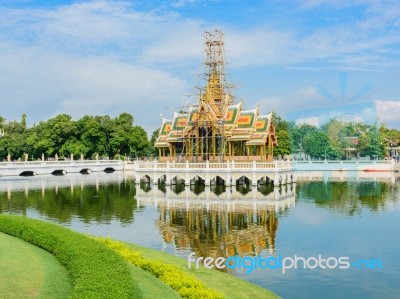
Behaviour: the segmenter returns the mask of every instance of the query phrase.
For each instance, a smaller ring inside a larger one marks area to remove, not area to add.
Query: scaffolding
[[[176,153],[179,160],[185,159],[194,162],[209,161],[220,162],[224,161],[226,150],[225,125],[224,119],[227,107],[232,103],[232,95],[233,84],[226,83],[226,61],[224,48],[223,33],[219,30],[210,31],[204,32],[205,44],[205,54],[206,54],[204,79],[205,85],[198,88],[199,92],[198,97],[198,105],[192,107],[200,107],[195,121],[188,124],[190,129],[182,130],[181,135],[176,145],[181,151]]]
[[[224,34],[219,30],[204,32],[205,70],[203,74],[204,84],[196,87],[198,91],[197,98],[197,103],[186,107],[181,107],[181,111],[187,109],[184,113],[176,114],[173,121],[169,123],[170,131],[158,139],[155,146],[159,148],[160,160],[202,162],[206,161],[215,162],[223,162],[230,159],[245,160],[252,158],[261,160],[272,159],[272,149],[276,142],[273,125],[271,121],[272,117],[262,116],[260,123],[257,123],[259,117],[258,108],[246,111],[242,110],[241,104],[234,104],[234,90],[235,86],[231,83],[227,83],[227,65],[224,47]],[[272,124],[267,126],[271,132],[258,132],[257,128],[264,128],[263,121]]]

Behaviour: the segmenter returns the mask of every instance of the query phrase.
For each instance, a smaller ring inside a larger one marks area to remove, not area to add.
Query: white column
[[[206,163],[206,167],[205,180],[205,185],[208,186],[210,185],[210,181],[209,168],[209,162],[207,159]]]

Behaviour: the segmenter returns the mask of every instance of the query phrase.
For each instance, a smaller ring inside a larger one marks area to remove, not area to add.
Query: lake
[[[272,261],[267,268],[258,267],[249,272],[245,269],[227,269],[230,273],[272,290],[284,298],[400,298],[399,274],[400,256],[397,251],[400,246],[400,186],[398,178],[387,181],[364,179],[304,181],[278,189],[268,186],[209,187],[201,186],[168,186],[136,185],[132,176],[119,172],[110,174],[93,173],[89,175],[69,174],[62,176],[0,177],[0,213],[19,214],[59,224],[87,234],[109,237],[168,252],[186,259],[192,251],[199,257],[261,256]],[[289,268],[283,272],[274,262],[285,259],[288,264],[297,257],[298,269]],[[314,267],[314,262],[319,259],[330,259],[326,268]],[[341,269],[336,264],[340,257],[349,261],[349,267]],[[306,270],[301,259],[306,261]]]

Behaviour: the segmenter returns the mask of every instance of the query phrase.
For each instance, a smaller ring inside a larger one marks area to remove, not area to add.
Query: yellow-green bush
[[[196,279],[193,275],[184,272],[177,268],[176,266],[164,263],[160,261],[151,261],[144,258],[138,253],[124,245],[123,243],[106,239],[98,239],[102,242],[132,264],[141,268],[150,273],[161,280],[179,293],[180,296],[184,298],[208,298],[212,299],[223,298],[223,295],[219,292],[208,288],[201,282]]]

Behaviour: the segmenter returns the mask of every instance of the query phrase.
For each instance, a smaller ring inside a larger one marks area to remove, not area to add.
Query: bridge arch
[[[170,181],[171,185],[184,184],[185,182],[185,180],[179,175],[175,175]]]
[[[205,192],[206,188],[208,188],[204,185],[206,184],[191,184],[189,187],[191,192],[192,192],[197,195],[201,194],[201,193]]]
[[[264,176],[260,177],[257,181],[257,185],[265,185],[272,184],[272,185],[274,184],[274,180],[268,176],[262,175]]]
[[[243,175],[237,179],[236,180],[236,185],[251,185],[252,181],[247,176]]]
[[[210,185],[224,185],[226,184],[226,180],[220,176],[218,175],[217,175],[210,180]]]
[[[32,171],[24,171],[20,173],[19,176],[35,176],[37,175],[36,172]]]
[[[199,175],[195,175],[190,181],[190,185],[194,185],[199,184],[203,185],[205,184],[205,180],[200,176]]]
[[[150,176],[146,174],[144,175],[140,178],[140,182],[147,183],[151,183],[152,180]]]
[[[50,174],[55,175],[64,175],[68,173],[65,171],[66,170],[61,169],[57,169],[55,170]]]
[[[275,186],[272,184],[260,184],[258,185],[257,186],[257,191],[266,196],[274,192]]]
[[[163,184],[165,184],[167,180],[167,179],[165,174],[163,174],[157,177],[157,182]]]
[[[80,173],[83,174],[89,174],[93,172],[90,168],[84,168],[80,170]]]

